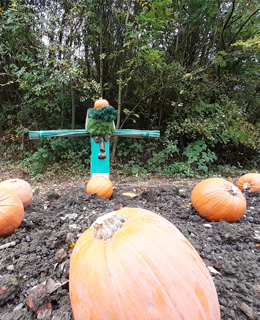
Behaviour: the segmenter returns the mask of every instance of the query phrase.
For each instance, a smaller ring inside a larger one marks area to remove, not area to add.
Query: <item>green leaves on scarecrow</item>
[[[116,110],[111,106],[104,106],[104,107],[96,109],[89,109],[88,111],[87,130],[90,134],[92,136],[104,136],[108,134],[111,135],[115,132],[115,129],[113,121],[117,118],[117,110]]]

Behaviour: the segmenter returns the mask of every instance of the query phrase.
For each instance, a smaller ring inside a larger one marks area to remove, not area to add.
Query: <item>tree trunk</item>
[[[72,110],[71,108],[72,112],[71,128],[71,129],[75,129],[75,99],[74,88],[71,88],[71,96]]]
[[[64,97],[65,93],[64,90],[64,86],[63,84],[62,91],[62,98],[61,113],[61,129],[63,129],[64,115],[64,108],[65,106],[64,101]]]
[[[121,63],[120,70],[119,81],[118,98],[118,113],[117,118],[116,129],[119,129],[120,125],[120,119],[122,103],[122,69],[122,65]],[[118,137],[114,137],[113,142],[113,146],[111,154],[111,162],[114,162],[115,160],[115,154],[117,146],[117,143]]]
[[[100,97],[103,98],[103,56],[102,58],[103,50],[103,34],[102,27],[103,29],[102,20],[102,14],[100,14]]]

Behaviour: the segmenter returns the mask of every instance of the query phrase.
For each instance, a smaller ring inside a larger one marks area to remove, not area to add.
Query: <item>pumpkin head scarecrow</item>
[[[95,142],[99,144],[100,153],[98,155],[98,159],[104,159],[107,157],[105,147],[105,142],[111,141],[110,140],[111,135],[115,132],[115,128],[114,121],[117,117],[117,111],[113,107],[109,105],[108,101],[104,99],[100,99],[95,102],[93,109],[88,109],[87,117],[86,122],[86,129],[90,134],[93,138]]]

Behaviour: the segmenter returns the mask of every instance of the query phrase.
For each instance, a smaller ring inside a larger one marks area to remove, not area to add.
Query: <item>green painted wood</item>
[[[106,159],[100,159],[98,158],[98,154],[104,154],[103,152],[100,152],[100,148],[99,143],[96,143],[92,137],[91,139],[91,155],[90,174],[91,178],[95,176],[104,176],[108,178],[109,178],[110,156],[110,142],[105,142],[105,148],[106,152],[104,153],[107,155]]]
[[[32,139],[36,139],[47,138],[56,137],[77,136],[85,136],[89,134],[85,129],[80,129],[76,130],[57,130],[35,131],[30,131],[29,134],[29,138]],[[160,131],[154,130],[141,130],[123,129],[119,129],[115,131],[114,136],[118,136],[136,138],[143,138],[145,137],[156,138],[160,137]]]

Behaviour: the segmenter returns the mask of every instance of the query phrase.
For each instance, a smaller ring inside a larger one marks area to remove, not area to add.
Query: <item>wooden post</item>
[[[109,178],[109,169],[110,165],[109,163],[109,159],[110,153],[109,155],[110,142],[104,142],[105,144],[105,152],[101,152],[100,149],[100,143],[95,142],[93,138],[91,136],[91,159],[90,172],[90,176],[91,178],[97,176],[103,176]],[[100,156],[98,155],[107,156],[104,158],[98,157]]]

